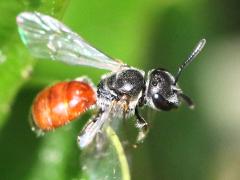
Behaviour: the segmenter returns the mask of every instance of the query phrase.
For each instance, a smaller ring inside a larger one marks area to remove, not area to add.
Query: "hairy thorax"
[[[115,72],[108,75],[102,78],[102,79],[98,85],[97,94],[97,102],[98,106],[102,108],[103,110],[109,108],[109,107],[113,110],[114,116],[128,116],[132,114],[133,114],[135,108],[139,100],[143,94],[143,89],[145,89],[145,87],[144,72],[143,72],[139,70],[126,67],[120,71],[116,73]]]

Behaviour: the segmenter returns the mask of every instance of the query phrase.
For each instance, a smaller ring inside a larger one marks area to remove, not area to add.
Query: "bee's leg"
[[[149,130],[149,126],[148,124],[140,114],[139,115],[138,107],[136,107],[135,110],[135,115],[137,119],[136,127],[140,130],[139,131],[137,139],[137,143],[141,143],[145,138]]]
[[[122,109],[126,114],[129,110],[130,96],[129,96],[125,94],[120,98],[120,100],[118,102],[122,108]]]
[[[117,100],[115,102],[115,110],[117,114],[121,114],[123,115],[123,119],[126,119],[126,116],[129,111],[130,96],[129,98],[129,96],[124,94],[124,95]]]
[[[108,116],[101,108],[98,113],[91,119],[88,122],[84,127],[78,136],[77,140],[80,148],[84,148],[90,144],[94,139],[95,137],[100,131],[102,127],[105,122],[106,118],[105,116],[107,115]]]

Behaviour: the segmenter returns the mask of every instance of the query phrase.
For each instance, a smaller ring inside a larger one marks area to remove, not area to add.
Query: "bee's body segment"
[[[49,131],[62,126],[77,118],[78,117],[93,105],[96,103],[96,94],[93,88],[88,84],[84,82],[76,81],[70,81],[66,82],[61,82],[57,83],[52,86],[46,88],[39,93],[36,97],[33,103],[31,111],[32,112],[33,124],[38,128],[44,131]]]

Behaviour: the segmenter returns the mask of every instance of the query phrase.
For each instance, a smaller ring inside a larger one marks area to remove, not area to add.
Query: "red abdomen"
[[[32,106],[32,115],[35,126],[38,128],[45,131],[48,131],[53,129],[64,125],[70,121],[75,119],[82,113],[88,109],[88,108],[96,103],[96,94],[94,90],[88,83],[79,81],[72,81],[68,82],[61,82],[56,84],[41,91],[36,97]]]

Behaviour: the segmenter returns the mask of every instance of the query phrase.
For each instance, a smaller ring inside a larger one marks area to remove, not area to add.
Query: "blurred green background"
[[[26,49],[20,41],[16,29],[15,18],[18,13],[25,10],[37,10],[63,19],[66,24],[96,47],[130,65],[147,71],[156,67],[164,67],[174,74],[179,65],[189,54],[196,43],[202,38],[208,39],[206,47],[195,62],[184,72],[179,83],[184,92],[194,100],[196,108],[190,111],[184,104],[178,110],[170,112],[154,112],[150,110],[144,110],[145,118],[152,123],[149,135],[143,144],[137,148],[127,151],[131,175],[132,179],[141,180],[180,180],[240,180],[240,81],[240,19],[239,12],[240,2],[236,0],[197,0],[193,1],[187,0],[160,1],[156,0],[126,0],[118,1],[104,0],[100,1],[96,0],[73,0],[69,1],[59,0],[26,0],[10,1],[0,0],[0,143],[0,179],[79,179],[81,172],[79,165],[80,153],[76,143],[76,136],[90,114],[71,124],[41,138],[36,138],[29,128],[28,119],[29,110],[31,103],[37,92],[47,85],[62,80],[71,79],[87,74],[96,84],[105,71],[83,67],[74,67],[55,62],[32,60]],[[129,130],[136,131],[133,126]]]

